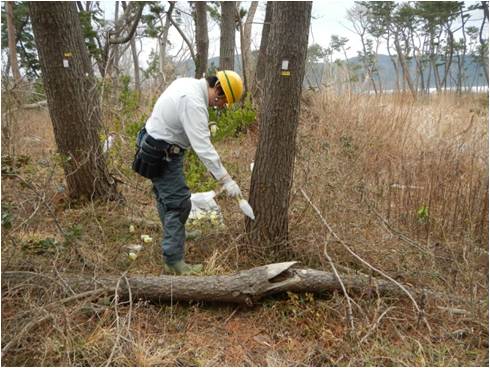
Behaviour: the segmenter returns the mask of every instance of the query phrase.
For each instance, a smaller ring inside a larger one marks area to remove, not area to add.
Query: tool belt
[[[163,140],[159,140],[152,137],[147,133],[145,128],[143,127],[138,134],[137,139],[137,149],[134,160],[132,164],[132,169],[136,172],[144,177],[151,179],[160,176],[164,174],[167,163],[171,160],[171,156],[182,154],[185,150],[176,145],[170,144]]]

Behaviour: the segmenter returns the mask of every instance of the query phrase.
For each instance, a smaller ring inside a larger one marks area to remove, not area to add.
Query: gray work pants
[[[156,198],[158,212],[163,226],[163,239],[161,243],[165,262],[170,265],[174,264],[184,258],[185,246],[185,225],[191,209],[190,191],[185,181],[183,166],[184,156],[184,152],[177,155],[172,155],[170,161],[166,163],[166,167],[163,175],[152,179],[153,188]]]

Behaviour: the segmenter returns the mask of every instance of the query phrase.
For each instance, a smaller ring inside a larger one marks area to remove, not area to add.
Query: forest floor
[[[93,203],[83,206],[67,203],[62,172],[48,113],[43,110],[25,110],[15,115],[15,162],[11,161],[2,147],[2,271],[24,271],[50,275],[59,282],[44,290],[28,284],[12,286],[2,283],[2,365],[23,366],[343,366],[488,366],[488,95],[462,95],[421,96],[415,103],[403,95],[375,96],[336,96],[330,93],[306,92],[303,96],[293,188],[291,192],[288,256],[305,266],[331,272],[324,249],[343,273],[371,272],[340,246],[339,239],[349,245],[359,256],[403,284],[447,294],[447,299],[422,301],[430,329],[421,321],[409,299],[352,296],[354,331],[347,322],[347,301],[342,293],[317,295],[289,293],[266,299],[252,307],[216,303],[184,302],[153,304],[143,300],[116,304],[107,298],[81,300],[50,305],[72,294],[60,285],[63,273],[83,273],[89,275],[159,275],[163,273],[158,219],[150,183],[130,171],[135,139],[119,132],[109,159],[111,171],[119,180],[125,203]],[[247,242],[243,218],[234,201],[222,197],[217,200],[223,212],[226,228],[203,227],[201,237],[187,242],[187,261],[205,263],[204,275],[227,274],[278,260],[261,252],[261,245]],[[215,145],[231,175],[237,180],[247,197],[259,128],[255,124],[246,133],[219,142]],[[305,200],[300,190],[305,191],[340,239],[329,234],[311,206]],[[134,262],[128,259],[126,245],[141,244],[145,247]],[[152,236],[150,244],[141,242],[142,233]]]

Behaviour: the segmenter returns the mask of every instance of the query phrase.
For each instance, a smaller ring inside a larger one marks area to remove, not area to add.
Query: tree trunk
[[[220,48],[220,53],[219,70],[234,70],[235,41],[235,27],[236,5],[236,1],[221,1],[221,25]]]
[[[246,224],[249,237],[256,241],[274,245],[271,250],[275,256],[279,256],[288,237],[288,219],[289,197],[293,175],[297,129],[300,106],[300,100],[304,76],[312,2],[273,2],[274,19],[272,23],[266,68],[265,88],[268,93],[264,95],[261,113],[260,135],[251,182],[251,204],[255,211],[256,221],[247,220]]]
[[[13,10],[14,2],[12,1],[7,1],[6,3],[7,23],[8,37],[9,59],[15,84],[16,83],[19,82],[21,78],[17,57],[16,42],[16,36],[14,14]]]
[[[294,292],[298,293],[307,292],[319,294],[341,291],[341,285],[334,273],[305,268],[292,268],[297,262],[283,262],[254,268],[230,275],[220,276],[127,276],[133,300],[148,300],[158,303],[170,301],[188,301],[223,302],[252,305],[265,297],[286,292]],[[388,281],[375,279],[363,274],[341,275],[341,279],[349,293],[378,296],[378,294],[387,296],[403,298],[407,296],[401,289]],[[114,294],[120,276],[103,276],[63,274],[61,279],[76,293],[85,293],[90,291],[107,290],[107,294]],[[18,271],[4,271],[2,275],[2,287],[11,287],[20,283],[44,286],[47,282],[52,283],[51,278],[47,275]],[[440,294],[405,287],[415,298],[425,294],[436,298],[445,296]],[[129,290],[126,282],[119,282],[118,297],[126,301],[129,297]]]
[[[389,58],[392,63],[394,70],[395,73],[396,89],[397,92],[400,92],[400,76],[398,66],[394,56],[391,53],[390,49],[390,45],[389,41],[390,39],[389,34],[386,39],[387,43],[387,50]]]
[[[479,34],[480,44],[483,51],[482,55],[482,60],[483,68],[487,84],[489,83],[489,76],[488,53],[488,37],[485,39],[484,34],[485,23],[489,20],[489,12],[488,1],[481,1],[481,3],[484,14]],[[488,30],[487,33],[488,36]]]
[[[162,32],[159,38],[159,69],[163,82],[166,82],[166,77],[164,67],[165,67],[166,51],[166,47],[168,38],[168,34],[171,23],[172,12],[174,8],[175,4],[174,2],[169,2],[169,8],[166,13],[165,24],[161,26],[163,26]]]
[[[251,41],[251,37],[252,25],[256,10],[258,5],[258,1],[252,1],[250,7],[248,11],[246,20],[244,26],[240,19],[240,40],[241,46],[242,66],[242,70],[244,81],[244,92],[243,96],[245,97],[247,93],[251,88],[252,80],[252,64]],[[239,9],[236,10],[239,12]]]
[[[136,47],[136,43],[135,36],[133,36],[130,42],[131,49],[133,61],[134,73],[134,77],[135,89],[139,98],[141,94],[141,86],[139,68],[139,60],[137,51]]]
[[[269,36],[271,27],[273,6],[273,1],[267,1],[264,23],[262,30],[261,41],[257,59],[255,74],[255,79],[253,83],[252,97],[256,104],[261,100],[264,78],[265,80],[265,65],[267,58],[267,52],[269,41]],[[260,105],[258,110],[260,111]]]
[[[447,83],[449,78],[450,70],[451,67],[454,54],[454,37],[453,33],[450,28],[450,27],[449,23],[447,26],[448,38],[447,42],[448,44],[448,50],[446,54],[446,60],[445,65],[444,76],[442,82],[442,86],[443,84],[446,91],[447,87]]]
[[[111,79],[111,87],[110,91],[111,99],[111,103],[114,107],[118,103],[119,77],[119,61],[121,53],[120,52],[120,44],[114,44],[110,46],[112,49],[112,57],[109,62],[109,66],[107,72]],[[119,17],[119,1],[115,1],[114,16],[115,32],[119,33],[119,27],[118,23]]]
[[[196,49],[196,61],[195,78],[199,79],[203,77],[207,72],[208,52],[209,46],[209,42],[207,22],[207,3],[204,1],[195,1],[195,17]]]
[[[62,158],[69,197],[75,200],[86,201],[98,198],[109,199],[119,198],[114,180],[109,175],[102,151],[99,135],[101,116],[97,87],[89,57],[84,41],[75,2],[30,2],[29,5],[32,22],[50,114],[53,125],[56,143]]]
[[[404,79],[403,79],[407,84],[414,100],[416,99],[416,93],[410,74],[406,61],[405,55],[400,45],[400,43],[397,34],[395,34],[395,38],[394,42],[398,57],[401,66]]]

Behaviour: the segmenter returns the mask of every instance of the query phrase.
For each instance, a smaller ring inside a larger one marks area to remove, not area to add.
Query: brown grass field
[[[449,94],[422,96],[414,103],[405,95],[361,96],[339,96],[326,92],[304,92],[298,132],[294,182],[291,194],[289,248],[290,257],[305,266],[330,271],[325,249],[342,273],[370,272],[339,245],[342,240],[360,256],[401,283],[418,288],[425,288],[448,295],[444,300],[429,300],[423,305],[431,330],[421,323],[410,300],[352,295],[354,331],[349,328],[346,299],[342,293],[325,295],[290,294],[264,300],[252,308],[224,304],[184,303],[153,304],[143,301],[115,304],[106,298],[55,304],[71,294],[57,284],[43,290],[28,284],[11,287],[2,283],[2,349],[17,336],[17,342],[2,354],[2,366],[298,366],[488,366],[488,95],[474,94],[463,95]],[[82,207],[68,204],[62,192],[63,174],[56,151],[49,115],[44,109],[15,112],[15,154],[29,156],[16,170],[17,178],[3,174],[5,165],[2,152],[2,225],[7,214],[12,227],[2,226],[2,272],[16,270],[49,274],[56,279],[63,272],[91,274],[161,275],[160,231],[144,222],[136,223],[133,218],[158,221],[149,182],[129,170],[133,152],[132,138],[118,133],[116,146],[110,157],[110,169],[123,183],[118,184],[127,201],[123,204],[95,203]],[[224,274],[276,261],[261,255],[260,244],[249,244],[244,235],[244,220],[233,201],[219,197],[227,229],[204,231],[200,238],[187,242],[187,260],[205,262],[205,274]],[[245,135],[216,144],[220,156],[247,195],[259,129],[255,126]],[[128,260],[124,245],[140,242],[141,233],[154,237],[134,263]],[[332,237],[300,191],[306,192],[338,237]],[[106,112],[106,127],[113,131],[116,112]],[[66,245],[58,225],[79,245]],[[137,226],[134,233],[128,232],[131,224]]]

